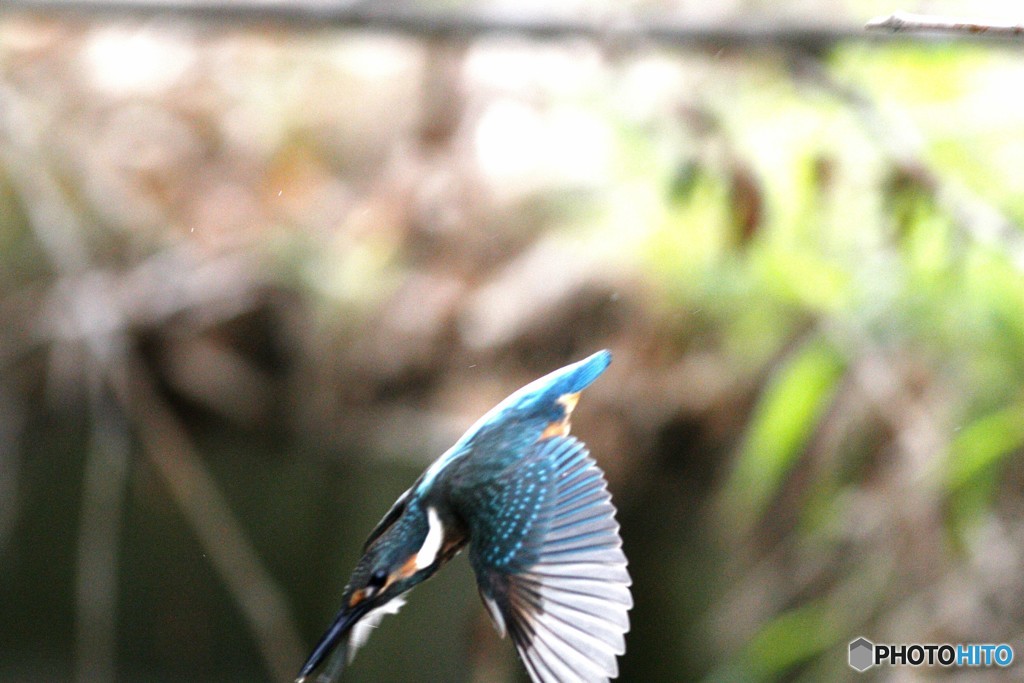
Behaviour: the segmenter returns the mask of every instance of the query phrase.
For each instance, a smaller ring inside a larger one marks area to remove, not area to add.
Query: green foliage
[[[959,431],[951,443],[947,473],[947,485],[954,491],[972,484],[984,473],[1015,453],[1021,453],[1024,448],[1024,401],[976,419]]]
[[[763,626],[747,646],[745,657],[750,667],[749,676],[768,681],[781,675],[835,644],[840,626],[835,610],[820,602],[810,602],[780,614]]]
[[[776,370],[759,400],[751,420],[731,478],[726,487],[728,507],[744,528],[759,517],[799,458],[814,430],[825,412],[841,378],[844,366],[843,359],[827,344],[816,338],[809,341]]]
[[[736,434],[714,518],[734,547],[736,592],[746,598],[746,637],[726,652],[711,678],[773,680],[805,667],[835,673],[826,663],[843,661],[842,643],[855,624],[880,634],[892,612],[929,594],[933,577],[965,573],[959,553],[981,552],[976,532],[1020,497],[1008,482],[1019,480],[1024,441],[1024,233],[1016,223],[1024,214],[1024,182],[1019,170],[1019,102],[1006,98],[1006,85],[1019,77],[1020,61],[1016,56],[971,48],[838,49],[829,60],[828,75],[840,85],[830,89],[818,81],[805,82],[803,91],[766,75],[783,66],[766,59],[731,72],[728,92],[719,92],[714,75],[702,100],[711,142],[676,141],[675,163],[660,148],[641,169],[667,189],[644,252],[670,309],[677,312],[677,334],[719,358],[752,388],[742,429]],[[758,202],[753,227],[736,234],[736,177],[752,178]],[[842,586],[870,585],[871,566],[890,564],[908,577],[851,600]],[[919,631],[931,625],[924,610]],[[905,623],[895,638],[910,637]]]

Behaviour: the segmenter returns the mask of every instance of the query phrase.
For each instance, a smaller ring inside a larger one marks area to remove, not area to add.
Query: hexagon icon
[[[849,643],[849,666],[859,672],[863,672],[874,665],[873,656],[873,650],[874,646],[872,642],[863,637],[860,637]]]

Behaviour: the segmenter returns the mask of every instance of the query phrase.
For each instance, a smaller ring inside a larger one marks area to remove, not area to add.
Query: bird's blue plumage
[[[487,541],[474,545],[472,557],[478,566],[511,571],[533,561],[542,536],[549,523],[551,501],[553,497],[554,464],[539,454],[515,462],[509,470],[475,482],[475,472],[461,473],[459,486],[453,487],[452,500],[464,513],[473,535]]]
[[[426,471],[416,486],[419,493],[432,485],[437,474],[452,462],[472,452],[495,459],[513,459],[521,456],[523,450],[536,440],[549,425],[568,418],[573,406],[559,401],[564,397],[573,396],[587,387],[605,371],[611,362],[611,351],[602,350],[580,361],[564,367],[534,381],[515,392],[498,404],[472,425],[460,439]]]
[[[569,435],[569,420],[580,393],[608,368],[612,354],[601,351],[526,385],[486,413],[399,498],[366,540],[363,557],[344,592],[342,610],[301,671],[300,680],[320,669],[325,671],[317,681],[333,681],[344,665],[339,653],[325,668],[326,657],[358,646],[360,628],[411,588],[428,577],[467,544],[481,595],[502,634],[509,632],[534,683],[554,683],[568,680],[599,683],[617,675],[617,656],[624,651],[624,634],[629,629],[630,582],[613,507],[604,477],[583,444]]]
[[[456,506],[467,511],[471,542],[470,558],[481,594],[500,630],[509,632],[534,681],[606,681],[617,674],[617,655],[624,651],[624,635],[632,602],[628,587],[630,582],[618,526],[603,475],[583,444],[572,437],[556,436],[537,442],[530,452],[484,486],[455,487],[451,495]]]

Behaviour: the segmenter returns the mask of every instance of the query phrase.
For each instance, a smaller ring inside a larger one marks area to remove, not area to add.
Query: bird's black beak
[[[340,611],[327,631],[320,640],[307,660],[296,679],[296,683],[304,683],[307,677],[321,665],[336,648],[342,649],[337,656],[344,660],[348,642],[348,636],[352,628],[366,612],[368,607],[366,600],[351,607],[346,607]]]

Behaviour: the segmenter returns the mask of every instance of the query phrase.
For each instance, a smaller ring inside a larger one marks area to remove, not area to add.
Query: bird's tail
[[[497,411],[508,404],[515,404],[524,397],[539,394],[552,401],[563,395],[579,393],[597,379],[607,368],[611,361],[611,351],[601,350],[586,358],[556,370],[530,383],[513,394],[493,410]]]
[[[567,385],[567,393],[573,393],[581,391],[588,386],[607,369],[611,361],[611,352],[606,349],[597,352],[586,358],[555,373],[564,373],[565,381]]]

